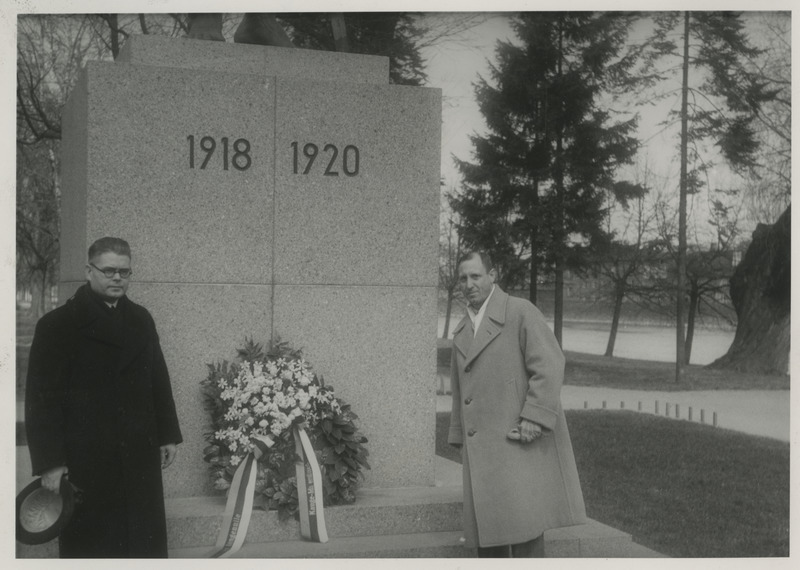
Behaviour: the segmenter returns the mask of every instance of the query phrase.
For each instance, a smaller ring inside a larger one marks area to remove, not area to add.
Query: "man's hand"
[[[529,443],[543,436],[543,432],[542,427],[538,424],[527,419],[521,418],[519,423],[520,443]]]
[[[171,465],[175,458],[177,454],[177,444],[167,444],[160,447],[161,455],[161,465],[162,469],[165,469]]]
[[[68,473],[68,468],[65,466],[58,466],[42,473],[41,480],[42,487],[52,492],[59,493],[61,479],[64,474]]]

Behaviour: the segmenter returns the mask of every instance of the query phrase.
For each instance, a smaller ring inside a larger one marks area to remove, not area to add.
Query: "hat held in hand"
[[[42,487],[40,478],[36,479],[22,490],[16,498],[16,537],[19,542],[30,545],[37,545],[45,543],[57,537],[68,522],[73,513],[75,500],[73,488],[66,477],[62,477],[60,484],[60,493],[54,493]]]

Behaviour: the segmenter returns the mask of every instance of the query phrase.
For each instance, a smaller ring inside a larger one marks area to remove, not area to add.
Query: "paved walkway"
[[[667,392],[617,389],[575,386],[564,386],[562,390],[562,403],[565,409],[601,409],[605,401],[607,409],[620,409],[623,402],[625,409],[638,411],[640,401],[642,413],[655,414],[658,403],[658,415],[665,416],[669,405],[669,417],[688,421],[690,406],[692,415],[691,421],[700,422],[702,417],[705,424],[713,424],[715,412],[718,427],[790,442],[790,416],[791,400],[789,391],[741,390]],[[437,396],[437,411],[449,411],[451,404],[450,396]]]

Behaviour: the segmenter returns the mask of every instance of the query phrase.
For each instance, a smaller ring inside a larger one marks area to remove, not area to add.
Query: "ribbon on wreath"
[[[328,537],[324,518],[323,499],[322,476],[315,453],[309,438],[303,427],[294,426],[294,433],[296,456],[295,465],[299,506],[301,537],[321,543],[328,542]]]
[[[211,554],[210,558],[227,558],[236,553],[244,543],[252,512],[254,490],[258,468],[256,461],[274,445],[274,441],[268,436],[253,436],[254,450],[245,457],[235,472],[229,492],[222,524],[215,547],[215,551]]]
[[[226,558],[234,555],[243,546],[252,513],[253,500],[257,471],[257,460],[275,444],[269,436],[255,436],[253,440],[254,449],[240,464],[235,473],[229,492],[220,532],[211,558]],[[293,427],[297,459],[295,463],[299,504],[301,534],[304,538],[320,542],[327,542],[328,538],[325,524],[322,497],[322,475],[311,442],[303,427]]]

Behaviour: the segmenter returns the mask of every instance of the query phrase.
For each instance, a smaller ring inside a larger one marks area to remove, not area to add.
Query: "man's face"
[[[494,269],[487,272],[479,256],[475,256],[462,262],[459,268],[459,282],[463,292],[470,306],[474,309],[478,310],[491,292],[496,276]]]
[[[106,252],[92,258],[86,268],[87,279],[93,291],[105,300],[113,302],[126,294],[131,277],[124,278],[116,271],[112,277],[107,277],[103,274],[103,270],[130,270],[131,264],[129,257],[111,252]]]

